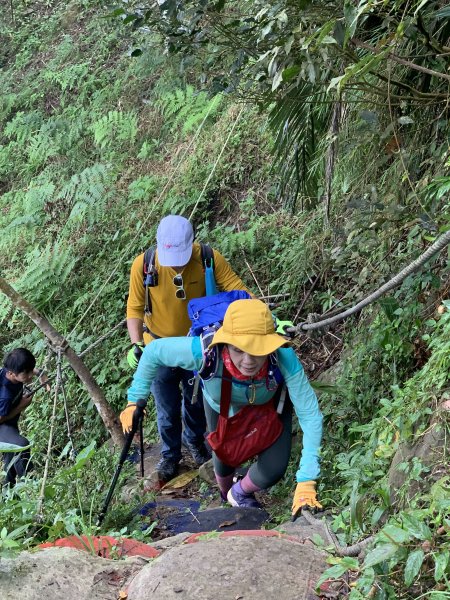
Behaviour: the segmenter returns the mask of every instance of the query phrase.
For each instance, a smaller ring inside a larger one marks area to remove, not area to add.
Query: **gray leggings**
[[[2,453],[4,468],[6,472],[5,484],[6,483],[14,484],[17,477],[23,477],[30,468],[30,454],[28,450],[24,451],[19,453]],[[12,444],[19,446],[29,446],[29,441],[19,433],[17,428],[6,423],[2,423],[0,426],[0,442]]]
[[[288,465],[291,451],[292,435],[292,404],[287,393],[281,418],[283,425],[283,430],[279,438],[268,448],[258,455],[257,460],[251,466],[249,470],[249,475],[252,482],[262,489],[266,489],[272,486],[276,483],[283,477]],[[215,431],[217,427],[217,423],[219,415],[208,403],[204,398],[204,405],[208,431]],[[214,470],[217,475],[224,477],[228,476],[234,473],[235,469],[223,463],[213,452],[213,460]]]

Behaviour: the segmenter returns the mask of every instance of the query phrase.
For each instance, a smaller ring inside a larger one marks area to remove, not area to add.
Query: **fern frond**
[[[89,71],[89,62],[68,65],[63,68],[45,70],[42,76],[44,80],[57,84],[63,93],[67,90],[72,90],[77,87],[79,87],[81,82],[87,75]]]
[[[40,133],[30,139],[27,145],[27,151],[30,169],[36,169],[42,165],[52,156],[58,155],[59,151],[58,145],[48,135]]]
[[[57,199],[61,199],[68,203],[72,204],[72,208],[67,223],[69,227],[82,221],[86,218],[90,224],[94,223],[101,214],[108,196],[108,186],[112,183],[110,171],[106,165],[100,163],[96,163],[71,177],[70,181],[63,187],[57,196]]]
[[[222,99],[222,95],[217,95],[209,99],[207,93],[202,91],[198,92],[191,85],[187,85],[184,90],[177,89],[173,92],[166,92],[164,96],[160,98],[158,103],[167,121],[171,123],[171,130],[176,130],[182,123],[182,132],[187,133],[197,126],[197,124],[203,120],[207,114],[212,115],[217,111]]]
[[[50,306],[51,301],[54,296],[59,293],[64,294],[64,286],[71,274],[76,263],[76,259],[73,255],[73,248],[70,246],[63,246],[61,242],[57,242],[53,245],[49,242],[43,249],[35,248],[26,255],[24,261],[26,265],[24,270],[16,285],[19,291],[25,294],[28,299],[40,310]]]
[[[128,112],[110,111],[109,113],[92,124],[91,129],[94,135],[95,144],[101,148],[110,147],[118,141],[133,143],[137,134],[138,126],[137,115],[132,112]]]
[[[33,136],[39,131],[43,121],[43,118],[40,112],[36,111],[26,113],[19,111],[12,120],[7,123],[4,130],[4,134],[7,138],[14,139],[22,146]]]

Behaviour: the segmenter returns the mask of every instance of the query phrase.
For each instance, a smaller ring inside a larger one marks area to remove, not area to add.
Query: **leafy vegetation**
[[[158,219],[171,211],[193,216],[198,236],[221,250],[250,287],[262,295],[287,294],[277,311],[298,323],[310,313],[322,314],[354,304],[422,252],[449,224],[450,165],[448,115],[449,13],[445,3],[436,1],[278,2],[272,5],[256,0],[210,3],[173,0],[134,9],[132,2],[110,6],[92,0],[28,1],[6,7],[1,16],[0,77],[0,263],[3,276],[63,333],[79,354],[123,318],[131,259],[153,241]],[[320,397],[326,420],[320,497],[333,517],[332,527],[341,545],[374,536],[364,557],[340,557],[330,548],[330,568],[322,577],[342,580],[344,598],[445,598],[450,572],[448,453],[446,447],[450,325],[449,314],[449,255],[445,251],[391,295],[317,339],[300,335],[294,343],[313,380],[332,368]],[[68,534],[95,534],[95,519],[114,469],[103,428],[89,397],[70,372],[64,372],[68,419],[63,401],[58,403],[48,479],[41,490],[52,409],[50,398],[40,391],[21,423],[32,443],[34,474],[11,489],[3,489],[0,519],[0,556]],[[114,410],[120,411],[130,378],[125,359],[128,338],[120,331],[87,354],[85,360]],[[18,344],[28,346],[53,373],[56,359],[39,332],[4,298],[0,299],[1,342],[4,352]],[[274,522],[282,522],[289,514],[296,454],[284,480],[270,492]],[[118,494],[102,530],[143,536]],[[431,458],[401,453],[420,444],[431,430],[443,441]],[[147,424],[148,440],[157,437],[152,417]]]

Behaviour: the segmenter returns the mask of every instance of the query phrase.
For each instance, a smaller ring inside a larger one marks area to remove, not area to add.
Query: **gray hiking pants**
[[[5,483],[14,484],[17,477],[24,476],[30,467],[30,452],[27,450],[17,453],[2,453],[3,462],[6,473]],[[17,428],[6,423],[0,423],[0,442],[17,445],[18,446],[28,446],[29,442],[26,438],[22,436]]]

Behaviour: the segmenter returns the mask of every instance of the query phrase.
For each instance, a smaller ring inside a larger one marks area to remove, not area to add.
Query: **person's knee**
[[[249,474],[252,481],[262,489],[267,489],[273,486],[281,480],[285,476],[288,464],[284,461],[272,461],[270,466],[266,465],[262,466],[256,463],[253,468],[250,469]]]
[[[18,435],[17,440],[18,440],[16,444],[17,445],[22,447],[26,447],[30,445],[30,443],[28,439],[20,435]]]

